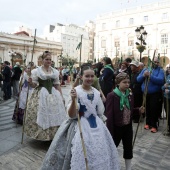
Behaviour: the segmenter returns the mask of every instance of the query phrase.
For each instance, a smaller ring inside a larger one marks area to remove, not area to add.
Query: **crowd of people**
[[[89,170],[104,169],[120,170],[119,159],[117,148],[122,140],[123,146],[123,156],[125,160],[125,164],[126,170],[131,170],[131,161],[133,157],[133,149],[132,145],[133,135],[133,123],[140,123],[140,117],[146,117],[146,122],[143,128],[155,134],[159,129],[159,120],[162,116],[162,108],[165,109],[167,121],[167,131],[170,132],[169,128],[170,124],[170,64],[165,71],[161,68],[159,58],[155,56],[152,62],[151,67],[147,66],[140,62],[127,58],[123,61],[114,65],[109,57],[105,57],[97,64],[84,63],[81,67],[71,68],[66,66],[57,69],[52,64],[50,51],[45,51],[42,55],[42,66],[34,67],[31,62],[25,67],[21,69],[19,62],[12,69],[8,61],[3,62],[3,67],[0,78],[3,83],[4,100],[10,99],[12,95],[16,99],[16,103],[12,119],[24,126],[24,133],[35,140],[48,141],[52,140],[51,145],[44,159],[41,170],[50,170],[71,169],[76,170],[89,168]],[[61,88],[69,83],[71,74],[73,83],[68,104],[65,110],[65,103]],[[13,86],[13,92],[12,94],[11,85]],[[164,108],[162,107],[164,102]]]

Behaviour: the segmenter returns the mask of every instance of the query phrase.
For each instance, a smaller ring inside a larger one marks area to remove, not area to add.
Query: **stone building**
[[[53,41],[60,42],[62,45],[63,49],[62,54],[63,52],[63,56],[67,57],[67,56],[74,59],[78,59],[77,60],[78,63],[80,60],[80,51],[78,48],[76,51],[76,49],[78,45],[81,41],[81,34],[82,36],[82,45],[81,58],[81,62],[86,62],[89,58],[89,38],[88,33],[85,28],[78,26],[74,24],[65,25],[58,23],[55,25],[47,25],[44,29],[43,38],[47,40],[51,40]]]
[[[127,57],[131,57],[139,60],[139,53],[136,48],[136,44],[137,40],[135,32],[136,28],[142,25],[144,26],[146,31],[148,34],[146,40],[147,46],[146,44],[146,49],[142,54],[142,59],[146,64],[148,55],[152,57],[155,49],[158,49],[156,53],[160,53],[161,62],[165,56],[166,65],[169,63],[170,55],[170,1],[169,0],[163,0],[158,2],[133,8],[123,9],[119,11],[115,11],[99,15],[96,19],[96,26],[95,49],[95,56],[97,60],[104,56],[108,56],[114,59],[114,58],[123,56],[123,58]]]
[[[24,60],[27,64],[31,61],[32,55],[33,46],[34,36],[29,35],[28,33],[24,31],[20,31],[13,34],[11,34],[0,32],[0,60],[1,64],[3,61],[8,61],[14,66],[16,62],[19,62],[21,65],[24,64]],[[33,57],[33,61],[35,65],[41,65],[41,56],[44,51],[50,51],[52,54],[52,59],[55,63],[56,68],[58,65],[59,67],[58,58],[58,57],[61,53],[62,47],[61,43],[47,40],[41,39],[43,38],[36,37],[36,40],[37,42],[35,46]]]

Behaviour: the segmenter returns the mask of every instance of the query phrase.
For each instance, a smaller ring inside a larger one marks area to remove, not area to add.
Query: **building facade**
[[[33,47],[34,37],[30,36],[27,32],[23,31],[13,34],[3,33],[1,31],[0,36],[0,62],[8,61],[14,66],[16,62],[20,62],[21,65],[24,64],[24,60],[26,65],[27,64],[31,61],[32,57],[32,53]],[[35,65],[41,65],[41,56],[43,52],[48,50],[49,51],[52,53],[52,59],[55,63],[55,66],[58,67],[59,65],[58,61],[58,57],[61,53],[62,48],[61,43],[56,42],[52,41],[45,40],[41,38],[37,37],[36,36],[36,40],[37,42],[35,46],[33,57],[33,61]]]
[[[49,40],[59,42],[62,44],[63,52],[62,50],[63,56],[68,57],[75,59],[77,59],[77,62],[80,62],[80,49],[76,49],[78,45],[81,41],[81,34],[82,36],[81,61],[82,63],[87,61],[89,58],[89,39],[88,32],[83,28],[73,24],[65,25],[57,23],[56,25],[47,25],[44,29],[43,37],[45,40]]]
[[[95,31],[95,23],[92,21],[87,21],[85,24],[85,28],[88,33],[89,39],[89,61],[93,61],[93,63],[95,58],[94,55],[94,45]]]
[[[95,49],[95,58],[99,60],[102,56],[110,56],[113,60],[116,56],[120,58],[122,55],[123,59],[126,57],[131,57],[139,60],[139,52],[137,51],[135,43],[138,41],[136,37],[135,31],[137,27],[144,26],[146,31],[148,34],[146,40],[147,46],[146,44],[146,49],[142,54],[143,61],[145,62],[145,59],[147,59],[148,55],[152,58],[155,49],[157,49],[157,53],[160,53],[161,61],[165,55],[166,61],[165,65],[169,63],[170,55],[170,13],[170,0],[165,0],[159,2],[137,7],[135,8],[124,9],[120,11],[112,11],[114,12],[99,15],[96,19],[96,26]]]

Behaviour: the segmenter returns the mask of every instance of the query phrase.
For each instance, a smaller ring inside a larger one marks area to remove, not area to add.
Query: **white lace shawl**
[[[98,116],[97,115],[104,121],[106,121],[107,118],[103,115],[104,113],[104,106],[100,96],[100,92],[96,89],[92,87],[92,91],[94,92],[94,98],[91,104],[91,101],[87,99],[87,94],[83,89],[81,85],[80,85],[75,88],[75,89],[77,93],[78,97],[77,98],[78,111],[80,107],[78,101],[79,98],[81,105],[85,105],[87,110],[86,112],[85,110],[84,117],[88,118],[92,113],[94,116]],[[67,107],[67,113],[72,101],[70,96]],[[96,109],[97,106],[97,111]]]
[[[48,90],[46,88],[42,87],[39,94],[39,101],[37,117],[37,123],[41,128],[42,126],[43,130],[47,129],[50,127],[60,126],[62,122],[66,119],[66,112],[64,104],[62,100],[62,98],[60,92],[53,87],[52,88],[52,94],[49,94]]]
[[[25,81],[28,81],[28,77],[29,78],[27,73],[24,71],[24,73],[21,78],[20,81],[22,80],[21,84],[22,82],[22,89],[20,93],[19,102],[19,108],[24,109],[25,109],[27,95],[28,87],[25,87],[23,86]],[[29,87],[29,96],[27,97],[30,97],[32,93],[33,89],[34,88]]]
[[[52,70],[49,74],[47,74],[42,70],[42,66],[40,67],[39,67],[35,69],[33,69],[31,73],[31,77],[33,82],[34,83],[38,84],[38,77],[43,80],[46,80],[51,78],[54,79],[53,85],[54,84],[60,84],[59,78],[59,74],[58,70],[55,69],[51,67],[51,71]]]

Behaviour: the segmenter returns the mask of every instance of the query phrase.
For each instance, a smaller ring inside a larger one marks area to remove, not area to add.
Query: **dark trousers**
[[[162,94],[158,93],[154,93],[152,94],[147,94],[146,101],[146,124],[152,127],[157,128],[158,117],[160,110],[160,95]]]
[[[123,156],[124,159],[132,159],[133,157],[132,141],[133,137],[133,133],[132,124],[128,124],[130,125],[125,125],[121,127],[115,126],[114,127],[114,132],[113,139],[116,146],[117,148],[119,144],[122,139],[123,147],[124,151]]]
[[[159,118],[163,117],[160,115],[162,115],[162,111],[163,101],[163,95],[161,91],[160,93],[159,101],[158,114],[158,118]]]
[[[139,107],[143,106],[142,105],[143,97],[143,93],[137,93],[135,94],[134,92],[134,108]],[[136,122],[137,121],[138,123],[140,115],[138,114],[134,114],[133,116],[133,120]]]
[[[168,115],[168,127],[169,127],[168,131],[170,132],[170,99],[166,100],[168,99],[164,97],[164,107],[166,114],[166,118]],[[167,109],[167,104],[168,104],[168,112]],[[167,102],[168,102],[168,103],[167,103]]]
[[[3,84],[4,98],[4,99],[8,99],[11,98],[11,83],[9,82],[4,81]]]

